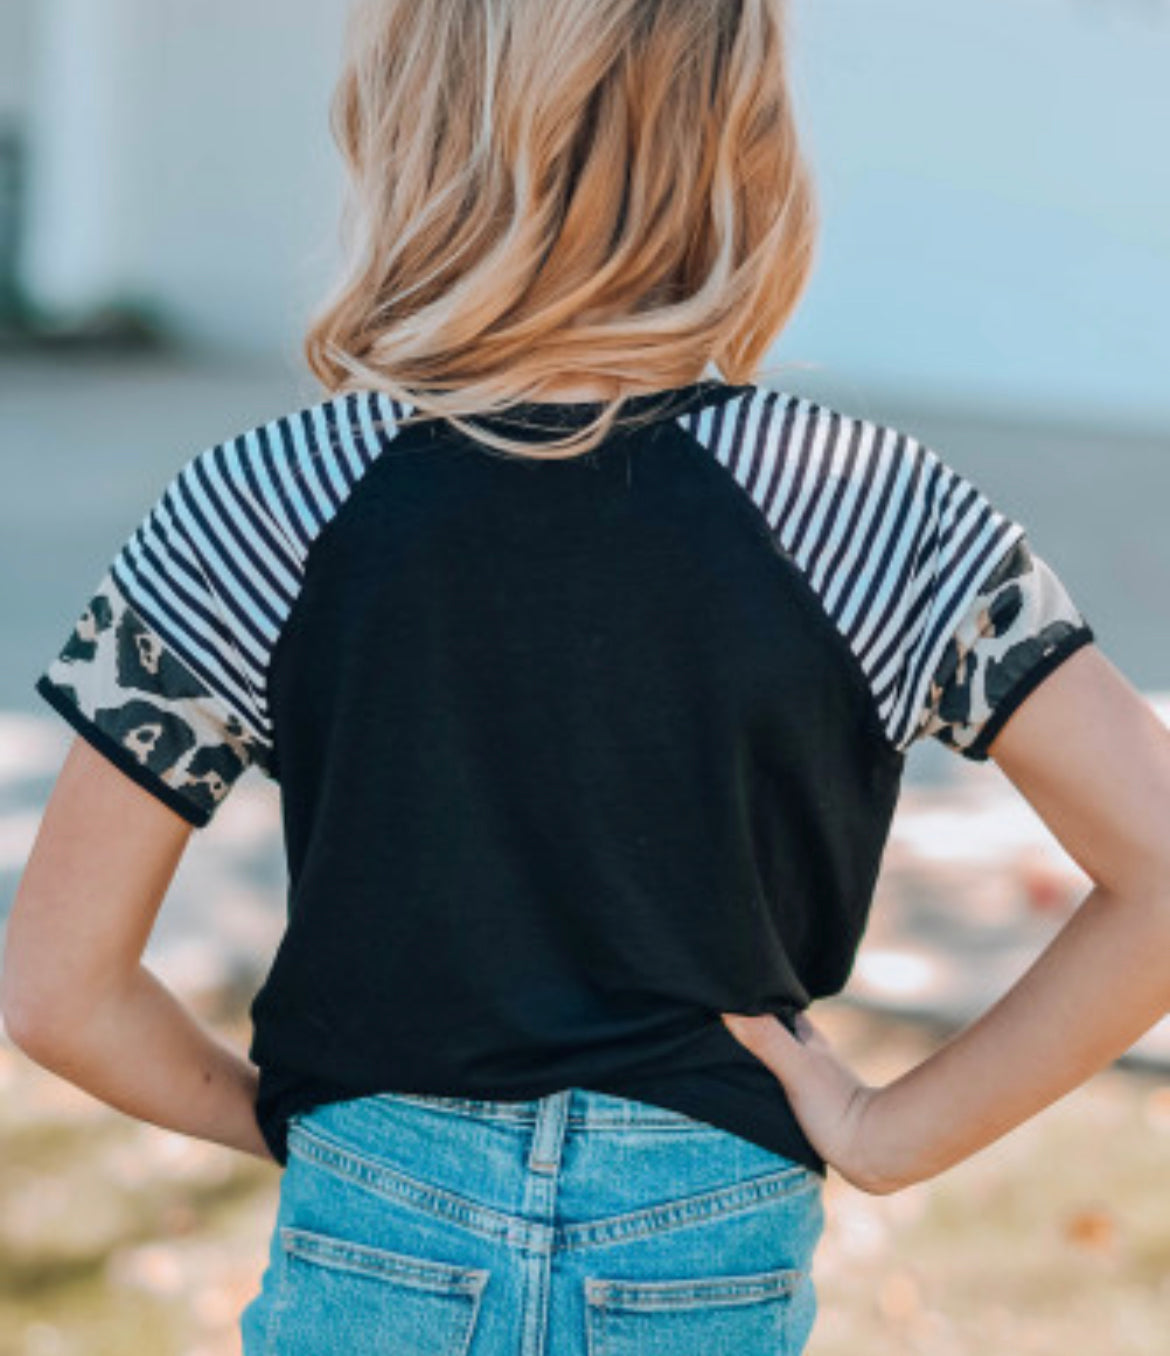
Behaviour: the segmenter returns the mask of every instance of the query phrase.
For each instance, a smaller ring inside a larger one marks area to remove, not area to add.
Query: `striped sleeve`
[[[266,655],[277,628],[254,581],[277,564],[283,549],[231,470],[223,445],[191,458],[171,480],[102,573],[63,644],[35,681],[35,689],[99,754],[197,828],[208,824],[243,772],[253,764],[275,779],[273,738],[265,691]]]

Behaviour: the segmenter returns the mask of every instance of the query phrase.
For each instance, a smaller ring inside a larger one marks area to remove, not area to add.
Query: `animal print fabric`
[[[1092,629],[1049,564],[1032,550],[1026,538],[1020,538],[992,569],[953,633],[929,685],[926,709],[918,736],[931,736],[973,762],[988,759],[988,746],[1010,715],[1039,682],[1067,656],[1095,637]]]
[[[108,571],[99,582],[66,642],[37,682],[42,692],[76,729],[137,781],[198,827],[207,824],[246,768],[254,763],[269,773],[268,751],[195,673],[182,662],[128,601]]]

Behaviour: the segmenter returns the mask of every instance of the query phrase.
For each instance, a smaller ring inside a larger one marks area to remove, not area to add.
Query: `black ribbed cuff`
[[[137,760],[133,754],[85,715],[45,673],[35,682],[35,690],[88,742],[131,779],[196,827],[203,827],[211,820],[211,812],[187,799]]]
[[[960,750],[964,756],[973,761],[985,761],[990,757],[989,746],[1014,712],[1042,681],[1072,654],[1096,638],[1092,626],[1085,621],[1069,632],[1046,654],[1017,680],[1000,699],[991,715],[971,744]]]

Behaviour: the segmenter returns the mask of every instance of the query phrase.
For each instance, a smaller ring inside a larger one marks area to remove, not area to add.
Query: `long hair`
[[[330,106],[330,127],[350,173],[341,226],[347,261],[344,278],[312,320],[303,347],[312,372],[333,393],[370,388],[415,408],[412,420],[440,417],[489,446],[524,455],[571,456],[597,446],[621,417],[623,398],[694,383],[712,363],[730,383],[754,382],[763,356],[795,308],[811,273],[817,224],[814,186],[798,140],[786,73],[786,0],[357,0],[348,16],[343,69]],[[514,441],[464,421],[476,414],[491,415],[565,385],[587,384],[611,393],[595,418],[566,440]]]

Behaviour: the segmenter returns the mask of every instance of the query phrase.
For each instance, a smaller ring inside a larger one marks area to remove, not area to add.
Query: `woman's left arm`
[[[0,994],[5,1027],[12,1041],[36,1062],[117,1109],[142,1120],[274,1161],[254,1116],[257,1069],[218,1039],[140,962],[156,916],[191,835],[192,824],[125,775],[78,735],[73,741],[49,799],[7,923]]]
[[[996,1003],[915,1067],[885,1086],[870,1087],[845,1065],[806,1014],[797,1015],[797,1040],[771,1015],[731,1018],[728,1028],[780,1078],[807,1135],[829,1164],[860,1189],[884,1195],[952,1167],[1031,1117],[1119,1057],[1170,1010],[1170,730],[1097,646],[1090,643],[1065,660],[1014,711],[988,748],[991,756],[1095,884],[1082,904],[1025,973]]]

